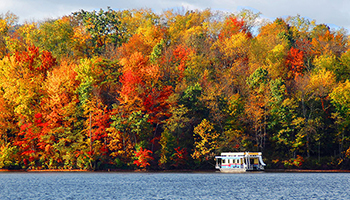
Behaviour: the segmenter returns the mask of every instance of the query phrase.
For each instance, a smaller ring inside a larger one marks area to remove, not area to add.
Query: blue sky
[[[261,12],[263,16],[269,19],[273,19],[277,17],[288,16],[296,16],[297,14],[311,19],[315,19],[317,23],[323,23],[328,24],[332,27],[339,26],[350,30],[350,0],[214,0],[152,0],[90,0],[5,0],[0,0],[0,13],[6,13],[8,10],[20,17],[20,23],[27,21],[34,21],[60,17],[82,9],[87,10],[98,10],[101,8],[105,9],[109,6],[114,9],[150,8],[156,12],[161,12],[166,9],[180,7],[187,9],[203,9],[210,8],[213,10],[220,10],[234,12],[243,8],[249,8]]]

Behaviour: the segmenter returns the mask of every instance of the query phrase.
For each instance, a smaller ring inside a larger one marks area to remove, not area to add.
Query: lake
[[[53,172],[49,173],[43,172],[4,172],[0,174],[0,200],[9,199],[249,199],[350,199],[350,173],[257,173],[227,174],[218,172],[208,173],[135,173],[95,172]]]

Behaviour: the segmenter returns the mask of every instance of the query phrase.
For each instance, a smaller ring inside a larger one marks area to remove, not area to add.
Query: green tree
[[[110,43],[110,44],[114,44],[117,46],[121,45],[120,40],[121,35],[120,26],[121,22],[120,21],[120,12],[115,11],[108,7],[106,11],[102,9],[98,11],[90,11],[92,12],[82,10],[78,12],[73,13],[73,15],[79,23],[80,23],[86,28],[87,32],[91,35],[90,46],[89,56],[100,55],[106,51],[106,45]]]
[[[336,109],[334,114],[333,112],[333,117],[335,118],[338,129],[337,140],[337,142],[339,146],[339,150],[343,158],[345,154],[345,150],[350,147],[349,145],[350,137],[348,134],[350,126],[350,95],[349,91],[350,87],[350,83],[348,80],[343,83],[341,83],[336,87],[335,87],[330,95],[331,101],[331,102],[335,107]]]
[[[269,122],[268,127],[271,132],[271,140],[277,144],[272,147],[279,150],[274,153],[276,154],[280,154],[279,156],[295,157],[300,144],[298,143],[299,141],[295,134],[293,123],[297,116],[296,110],[297,108],[297,103],[294,98],[288,96],[286,86],[282,79],[270,80],[271,99],[269,103],[270,111],[270,118]]]

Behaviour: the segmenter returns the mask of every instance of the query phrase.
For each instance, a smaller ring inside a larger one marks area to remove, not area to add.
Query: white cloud
[[[197,5],[186,3],[188,2],[185,2],[181,3],[181,6],[185,8],[185,9],[192,10],[199,10],[202,8],[195,6]]]

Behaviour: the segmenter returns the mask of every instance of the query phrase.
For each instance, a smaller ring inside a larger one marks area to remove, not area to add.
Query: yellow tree
[[[195,127],[193,132],[194,132],[195,141],[194,146],[194,151],[192,155],[193,158],[202,161],[206,160],[207,161],[215,156],[215,151],[218,147],[218,141],[219,135],[215,130],[213,126],[208,120],[204,119],[203,119],[201,123],[197,126]]]
[[[295,119],[293,123],[297,130],[297,136],[301,146],[306,146],[305,150],[307,154],[307,157],[310,157],[310,152],[312,148],[311,143],[316,141],[320,146],[320,141],[321,137],[320,130],[325,120],[330,116],[328,111],[330,106],[328,97],[336,83],[335,76],[333,72],[320,68],[322,69],[314,69],[313,73],[309,76],[302,77],[297,79],[296,84],[298,90],[296,94],[297,99],[300,103],[301,109],[301,116]],[[322,116],[326,116],[325,118]]]
[[[249,58],[250,62],[251,72],[255,71],[258,67],[262,66],[266,66],[269,72],[271,78],[274,79],[281,77],[285,79],[288,74],[288,69],[285,64],[285,60],[287,56],[292,43],[292,34],[290,28],[283,19],[277,19],[272,23],[268,24],[262,27],[260,32],[256,39],[252,45]]]
[[[244,20],[234,16],[228,16],[222,24],[222,29],[218,36],[218,40],[215,41],[211,47],[214,55],[213,66],[216,68],[214,73],[216,73],[219,80],[220,84],[219,88],[222,88],[226,95],[230,96],[236,93],[242,91],[249,71],[248,64],[248,54],[252,37],[250,32],[248,30],[246,22]]]
[[[349,116],[350,118],[350,84],[349,80],[347,80],[343,83],[339,83],[333,90],[330,95],[331,101],[331,102],[335,107],[337,112],[333,113],[333,117],[336,121],[337,127],[338,128],[337,139],[336,139],[338,143],[340,152],[342,156],[340,157],[344,158],[344,153],[349,159],[350,147],[349,142],[350,137],[348,133],[349,133],[350,121]]]
[[[169,27],[167,31],[168,31],[169,39],[172,44],[176,44],[180,42],[180,43],[184,41],[191,42],[189,41],[190,37],[197,36],[190,33],[206,30],[208,26],[208,24],[211,14],[210,10],[198,11],[199,10],[193,11],[184,11],[184,13],[177,12],[173,10],[169,10],[163,13],[167,26]]]
[[[8,38],[14,30],[15,28],[15,24],[17,23],[18,19],[18,17],[12,13],[10,12],[5,13],[7,14],[1,14],[0,17],[0,58],[2,58],[6,55],[8,50],[7,49],[6,38]]]

